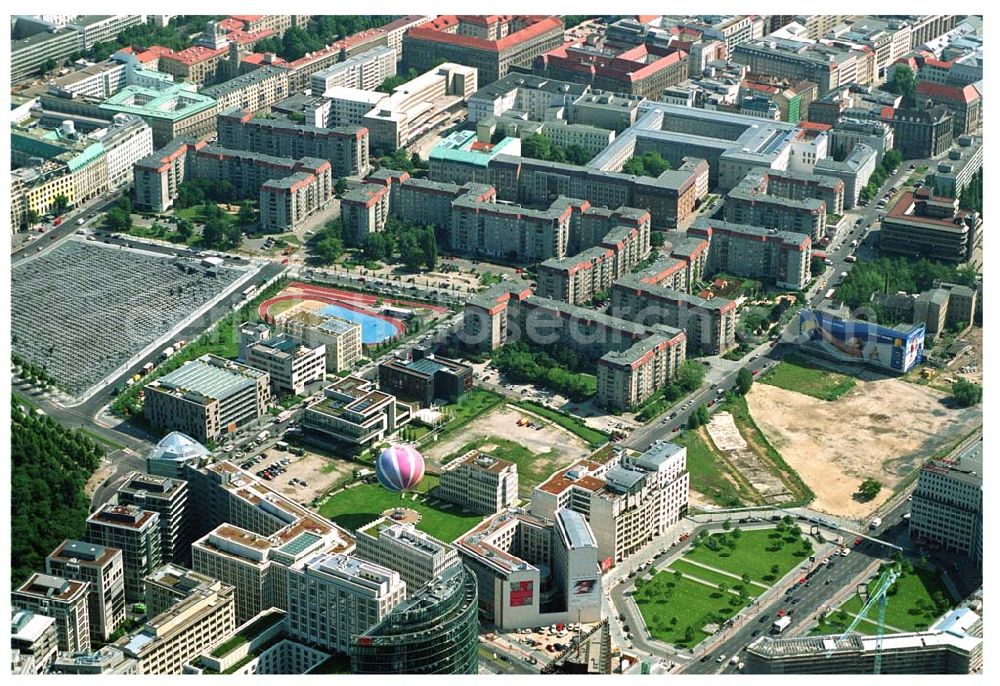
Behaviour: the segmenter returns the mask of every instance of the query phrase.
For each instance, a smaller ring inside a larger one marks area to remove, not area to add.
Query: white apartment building
[[[306,408],[302,421],[302,428],[332,442],[344,444],[353,449],[360,449],[377,444],[394,433],[411,419],[411,407],[398,401],[395,396],[377,390],[375,383],[355,376],[350,376],[339,380],[324,389],[324,398]]]
[[[324,94],[332,87],[343,87],[374,91],[385,79],[396,75],[396,52],[392,47],[380,46],[351,57],[346,60],[312,75],[310,81],[311,92],[316,95]]]
[[[534,489],[530,508],[532,513],[550,519],[562,508],[569,509],[586,516],[596,538],[602,567],[607,568],[625,559],[639,550],[650,540],[678,522],[687,509],[689,477],[686,466],[686,448],[665,442],[659,442],[637,457],[620,453],[603,464],[588,460],[583,460],[565,470],[561,470]]]
[[[291,638],[327,650],[346,654],[358,636],[379,622],[406,597],[406,584],[397,572],[379,565],[339,553],[316,555],[294,567],[288,577],[288,633]]]
[[[39,674],[47,672],[50,666],[56,659],[58,652],[58,645],[55,620],[51,617],[25,610],[13,609],[11,620],[11,641],[13,674]]]
[[[328,127],[336,127],[352,124],[361,125],[366,114],[389,96],[385,93],[344,86],[332,86],[322,93],[323,97],[329,101],[330,105]]]
[[[932,460],[923,466],[919,475],[917,487],[912,496],[910,527],[910,534],[913,540],[932,545],[939,545],[949,551],[967,556],[978,564],[982,564],[983,548],[983,443],[980,437],[953,460]]]
[[[114,115],[112,124],[108,127],[91,132],[88,137],[100,143],[105,148],[109,189],[116,189],[130,185],[133,181],[133,165],[139,160],[153,153],[152,130],[142,118],[132,115],[119,113]]]
[[[90,646],[87,582],[70,580],[45,574],[35,573],[10,595],[12,609],[23,610],[53,618],[55,622],[58,647],[60,651],[71,652],[89,652]]]
[[[469,511],[486,514],[494,514],[515,505],[518,499],[518,476],[516,464],[489,455],[476,450],[471,450],[463,456],[449,463],[441,474],[437,496],[443,499],[456,504]]]
[[[401,578],[405,582],[409,596],[418,593],[425,584],[440,576],[449,568],[460,563],[459,556],[452,546],[416,529],[413,524],[395,523],[383,517],[357,530],[355,556],[398,572]]]
[[[125,601],[123,556],[121,550],[79,541],[67,540],[46,557],[45,568],[47,575],[88,583],[88,614],[91,638],[106,641],[125,620]]]
[[[123,485],[118,489],[117,500],[119,505],[131,505],[158,514],[161,537],[161,558],[163,562],[176,561],[186,558],[187,548],[190,544],[190,528],[191,522],[188,483],[180,478],[171,478],[134,471],[127,476]]]

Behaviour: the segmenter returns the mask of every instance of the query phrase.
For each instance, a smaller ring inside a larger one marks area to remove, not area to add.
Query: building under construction
[[[888,634],[881,637],[881,674],[966,674],[980,671],[982,667],[981,617],[967,608],[960,608],[948,614],[925,632]],[[791,638],[760,637],[749,645],[746,652],[746,673],[761,674],[873,674],[877,658],[879,637],[853,633],[839,636],[806,636]]]

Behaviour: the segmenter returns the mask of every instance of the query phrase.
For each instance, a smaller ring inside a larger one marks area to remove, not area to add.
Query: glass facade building
[[[382,621],[358,637],[351,649],[352,673],[360,674],[476,674],[478,670],[478,597],[476,577],[465,565],[457,565],[446,571],[444,575],[430,582],[414,596],[399,605]]]

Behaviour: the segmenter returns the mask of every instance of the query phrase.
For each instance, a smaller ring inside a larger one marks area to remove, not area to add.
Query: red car
[[[778,611],[777,615],[778,617],[782,617],[785,616],[786,612],[786,610],[784,609],[782,609]]]
[[[681,426],[676,426],[673,430],[673,432],[677,432],[681,431]]]
[[[859,538],[856,539],[854,543],[855,546],[859,546],[862,544],[863,540],[863,539],[859,537]]]

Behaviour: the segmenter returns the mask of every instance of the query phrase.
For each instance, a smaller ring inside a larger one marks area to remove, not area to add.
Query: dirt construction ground
[[[357,465],[347,460],[338,460],[318,455],[307,451],[304,456],[298,457],[290,453],[270,449],[257,464],[247,468],[251,474],[276,464],[285,459],[290,461],[283,466],[287,471],[267,482],[271,488],[299,503],[309,503],[352,474]],[[306,482],[306,486],[290,483],[293,478]]]
[[[953,443],[982,423],[981,408],[951,409],[941,403],[944,393],[895,379],[859,381],[856,388],[837,401],[829,402],[765,384],[754,384],[748,396],[748,405],[754,420],[774,447],[817,496],[810,507],[831,514],[861,519],[890,497],[894,487],[936,451]],[[884,485],[880,494],[872,501],[860,502],[853,496],[865,477],[877,478]]]
[[[591,451],[585,442],[561,427],[545,419],[536,417],[526,412],[503,405],[472,422],[443,441],[431,444],[424,452],[425,457],[435,462],[439,462],[472,441],[485,437],[496,437],[516,442],[529,450],[537,456],[539,467],[548,466],[540,463],[548,452],[557,451],[560,464],[550,464],[550,472],[588,455]],[[543,426],[539,431],[527,426],[517,426],[517,420],[523,417]]]

